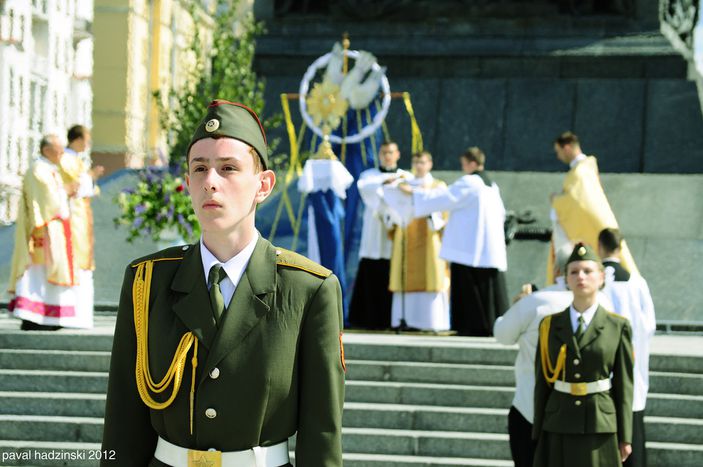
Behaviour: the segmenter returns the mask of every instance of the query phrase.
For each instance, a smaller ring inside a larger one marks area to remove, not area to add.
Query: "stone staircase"
[[[501,347],[493,339],[348,333],[344,336],[348,368],[344,428],[345,466],[361,467],[440,466],[511,466],[507,430],[507,413],[512,397],[514,348]],[[114,317],[108,313],[98,314],[93,331],[20,332],[16,322],[3,311],[0,315],[0,465],[38,465],[95,466],[101,435]],[[650,466],[703,466],[703,337],[656,336],[653,345],[651,391],[646,417]]]

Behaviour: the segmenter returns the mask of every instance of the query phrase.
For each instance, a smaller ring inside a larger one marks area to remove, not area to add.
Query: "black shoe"
[[[26,320],[22,320],[22,323],[20,329],[27,331],[55,331],[61,329],[61,326],[53,325],[44,325],[40,324],[30,321]]]

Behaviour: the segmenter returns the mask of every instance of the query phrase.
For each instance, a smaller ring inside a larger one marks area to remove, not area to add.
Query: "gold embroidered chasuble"
[[[441,246],[441,230],[435,230],[432,226],[432,220],[428,217],[414,218],[406,227],[394,226],[388,234],[393,241],[391,261],[389,290],[393,292],[439,292],[447,290],[449,283],[446,262],[438,257]],[[423,188],[445,188],[446,184],[439,180],[433,179]],[[446,221],[447,213],[442,213],[441,218]]]
[[[572,243],[582,241],[596,248],[598,244],[598,233],[605,228],[618,228],[618,223],[607,199],[600,181],[596,157],[588,156],[569,171],[564,179],[563,192],[554,198],[552,205],[557,215],[558,221],[567,236]],[[626,243],[623,242],[621,252],[622,265],[632,274],[638,274],[637,267]],[[547,268],[547,284],[553,284],[554,246],[552,243]]]
[[[68,205],[68,197],[60,169],[45,159],[41,158],[32,164],[24,176],[23,191],[16,222],[15,241],[11,271],[8,287],[9,293],[14,293],[16,283],[31,264],[45,264],[48,283],[63,286],[73,286],[78,284],[76,264],[73,258],[73,243]]]

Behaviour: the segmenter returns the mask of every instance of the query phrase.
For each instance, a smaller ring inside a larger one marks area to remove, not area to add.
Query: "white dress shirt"
[[[614,281],[612,274],[606,276],[606,285],[602,291],[613,301],[613,311],[629,320],[632,327],[632,343],[635,356],[634,369],[634,384],[633,411],[641,411],[645,409],[649,385],[649,365],[650,341],[656,330],[656,322],[655,311],[648,285],[645,279],[639,275],[631,274],[629,281]]]
[[[414,190],[413,195],[413,202],[415,209],[415,216],[422,217],[437,211],[450,211],[449,218],[444,229],[440,257],[446,261],[478,268],[495,268],[501,271],[507,270],[507,256],[504,233],[505,210],[498,186],[494,183],[488,187],[479,175],[472,174],[463,176],[447,188],[438,188],[430,190]]]
[[[573,294],[564,287],[554,284],[524,297],[511,306],[508,311],[496,320],[493,331],[496,339],[499,343],[506,345],[512,345],[518,342],[519,348],[514,367],[516,385],[515,394],[512,404],[529,422],[533,423],[534,411],[535,360],[539,329],[539,325],[544,317],[563,311],[568,307],[573,300]],[[612,306],[608,297],[599,291],[598,303],[606,309],[611,310]]]
[[[569,163],[570,169],[573,169],[577,164],[583,160],[584,160],[588,157],[585,154],[581,153],[580,153]]]
[[[394,173],[381,172],[378,168],[371,168],[361,173],[357,185],[361,197],[365,206],[359,252],[359,258],[380,259],[391,259],[392,242],[388,237],[386,221],[388,217],[387,208],[383,200],[382,186],[384,181],[393,177],[403,176],[407,180],[414,178],[409,172],[399,169]]]
[[[201,236],[200,245],[200,249],[204,272],[206,285],[210,270],[215,264],[221,264],[227,275],[220,283],[220,288],[225,304],[225,310],[229,305],[230,301],[254,251],[259,235],[257,231],[256,234],[251,242],[247,245],[236,255],[224,263],[222,263],[210,252],[204,244]]]
[[[578,312],[573,306],[573,303],[570,307],[570,315],[572,327],[573,332],[575,333],[579,326],[579,317],[583,315],[584,324],[583,331],[585,332],[593,318],[598,307],[600,303],[596,302],[596,303],[587,309],[582,313]]]

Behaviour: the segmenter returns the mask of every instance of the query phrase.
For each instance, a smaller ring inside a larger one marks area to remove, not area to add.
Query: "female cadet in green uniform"
[[[199,243],[167,249],[132,262],[126,269],[116,325],[109,378],[103,441],[103,466],[144,466],[275,467],[289,465],[287,438],[296,433],[296,465],[307,467],[342,465],[341,423],[344,394],[344,364],[341,343],[342,311],[340,285],[331,272],[299,255],[276,248],[259,236],[254,223],[256,206],[270,194],[276,177],[267,167],[267,148],[263,129],[255,113],[241,104],[215,100],[196,130],[188,152],[188,174],[186,178],[193,207],[203,232]]]
[[[567,263],[566,281],[574,296],[573,304],[562,312],[545,318],[541,324],[535,365],[536,373],[533,437],[538,440],[534,463],[534,467],[620,467],[631,451],[633,382],[633,352],[631,342],[631,328],[627,320],[598,306],[597,295],[604,282],[603,267],[599,258],[590,247],[581,243],[576,245]]]

